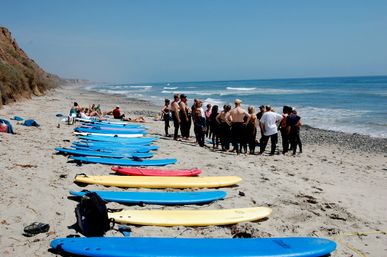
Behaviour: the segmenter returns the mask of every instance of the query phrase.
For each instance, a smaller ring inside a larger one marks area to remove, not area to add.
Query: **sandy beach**
[[[40,124],[39,128],[23,126],[12,120],[15,135],[0,133],[0,154],[1,158],[0,187],[0,256],[56,256],[48,251],[50,241],[56,238],[76,234],[70,227],[76,221],[74,211],[76,202],[67,199],[69,190],[83,190],[72,182],[75,174],[104,175],[111,173],[110,166],[93,164],[78,166],[74,163],[69,163],[65,156],[55,154],[54,147],[69,147],[75,138],[72,132],[76,125],[66,125],[56,114],[61,113],[67,115],[74,100],[82,106],[100,104],[103,111],[112,110],[117,103],[128,117],[145,115],[150,134],[161,137],[156,143],[160,147],[154,158],[176,157],[178,162],[169,168],[199,168],[203,170],[202,176],[215,176],[236,175],[243,179],[240,185],[223,189],[229,194],[224,200],[201,206],[166,207],[153,205],[139,206],[125,206],[109,203],[109,208],[160,209],[215,209],[263,206],[272,208],[272,214],[267,220],[243,223],[231,226],[183,227],[131,226],[132,236],[229,238],[243,234],[253,237],[313,236],[334,239],[337,243],[337,249],[331,256],[387,256],[387,139],[380,139],[316,129],[305,126],[301,131],[304,152],[295,156],[239,155],[221,152],[210,147],[202,148],[195,144],[194,138],[187,142],[178,142],[163,136],[163,122],[153,120],[153,116],[160,112],[161,107],[152,105],[144,101],[129,100],[117,95],[104,95],[82,90],[82,86],[70,85],[50,91],[44,96],[11,104],[0,110],[0,117],[8,119],[16,115],[26,119],[33,118]],[[51,224],[49,232],[30,237],[23,237],[23,227],[35,221]],[[100,186],[91,185],[87,189],[108,189]],[[107,235],[122,236],[119,232],[112,230]],[[127,189],[131,191],[148,191],[148,189]],[[120,192],[126,189],[109,188]]]

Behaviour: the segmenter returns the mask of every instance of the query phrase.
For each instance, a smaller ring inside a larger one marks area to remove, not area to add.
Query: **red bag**
[[[8,125],[3,123],[0,123],[0,132],[2,132],[7,133],[8,127]]]

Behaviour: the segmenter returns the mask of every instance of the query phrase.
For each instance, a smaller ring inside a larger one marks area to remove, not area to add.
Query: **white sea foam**
[[[163,87],[163,89],[168,90],[175,90],[179,88],[177,87]]]
[[[123,90],[119,90],[103,89],[96,89],[94,90],[100,93],[109,94],[125,94],[125,95],[133,91]]]
[[[249,91],[254,90],[257,88],[255,87],[244,87],[246,88],[242,87],[226,87],[227,90],[243,91]]]
[[[204,101],[204,105],[209,104],[221,106],[225,103],[220,99],[208,98],[207,98]]]
[[[188,96],[191,95],[196,95],[207,96],[216,94],[218,94],[210,91],[182,91],[166,90],[162,90],[161,93],[164,94],[184,94]]]
[[[231,90],[229,86],[227,89],[229,90],[225,91],[219,91],[219,95],[223,96],[232,95],[254,95],[263,94],[270,95],[291,94],[302,94],[317,93],[321,92],[318,90],[314,90],[294,89],[277,89],[261,88],[257,88],[246,90],[237,90],[235,89]]]
[[[139,85],[135,85],[137,86],[129,86],[129,88],[141,89],[145,89],[148,90],[152,88],[154,86],[146,85],[147,86],[143,85],[145,86]]]
[[[309,125],[313,127],[323,129],[343,132],[350,133],[355,133],[377,137],[387,138],[386,131],[382,124],[369,124],[371,123],[365,124],[364,121],[367,118],[361,118],[369,115],[369,111],[361,110],[336,109],[330,108],[304,107],[296,108],[298,111],[298,115],[302,116],[302,123]]]

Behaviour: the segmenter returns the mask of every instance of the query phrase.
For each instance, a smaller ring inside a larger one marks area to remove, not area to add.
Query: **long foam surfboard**
[[[138,127],[142,128],[146,128],[145,127],[143,123],[126,121],[109,120],[97,121],[98,120],[87,121],[79,120],[79,119],[77,120],[81,122],[82,125],[88,124],[87,125],[95,126],[93,125],[100,126],[119,127],[134,127],[138,128]]]
[[[97,184],[107,186],[125,187],[148,188],[217,188],[231,186],[239,183],[242,179],[236,176],[226,176],[204,177],[164,177],[142,176],[93,176],[77,175],[74,180],[76,182],[90,184]]]
[[[141,133],[133,134],[114,134],[104,133],[100,133],[78,132],[72,132],[76,135],[85,136],[90,136],[88,135],[95,136],[99,136],[114,137],[131,138],[139,138],[144,136],[145,135]]]
[[[99,148],[104,149],[102,148],[111,149],[124,149],[141,148],[151,150],[156,150],[160,147],[155,145],[148,146],[150,145],[132,144],[125,144],[110,142],[101,142],[95,141],[95,143],[83,142],[84,141],[78,142],[80,141],[77,141],[73,142],[73,145],[77,145],[82,147]]]
[[[141,158],[150,158],[154,155],[151,153],[137,153],[133,151],[131,152],[129,151],[124,154],[124,153],[119,154],[100,151],[81,150],[77,149],[59,148],[55,148],[56,151],[64,153],[64,154],[82,156],[92,156],[99,157],[120,158],[130,158],[134,157]]]
[[[158,159],[146,160],[136,161],[124,159],[110,158],[85,157],[75,156],[70,156],[69,158],[80,162],[87,163],[96,163],[109,165],[130,166],[163,166],[176,163],[176,159]]]
[[[131,124],[129,123],[124,121],[108,120],[91,119],[85,118],[75,118],[76,121],[78,121],[86,123],[98,123],[107,124],[122,125]]]
[[[92,257],[103,257],[107,256],[114,257],[210,257],[317,257],[324,256],[332,252],[336,249],[336,242],[327,239],[307,237],[269,238],[167,238],[137,237],[99,237],[95,238],[62,238],[56,239],[51,242],[51,248],[73,254]]]
[[[115,166],[111,168],[111,169],[116,172],[123,175],[142,176],[196,176],[200,174],[202,170],[198,169],[173,170],[151,169],[143,168],[127,167],[123,167]]]
[[[96,122],[91,122],[93,123],[81,123],[81,126],[90,127],[98,127],[115,128],[146,128],[145,126],[138,124],[112,124]]]
[[[131,138],[127,138],[113,137],[97,135],[91,135],[87,136],[80,136],[80,139],[89,141],[93,141],[112,142],[117,142],[135,144],[149,144],[158,139],[159,138],[153,137]]]
[[[106,147],[108,148],[100,147],[87,147],[76,145],[72,145],[72,147],[78,150],[93,151],[98,151],[108,153],[120,154],[124,154],[133,152],[142,153],[148,153],[150,150],[146,148],[131,148],[127,149],[123,148],[114,148]]]
[[[78,132],[95,133],[114,134],[145,134],[148,133],[144,130],[146,129],[139,129],[133,128],[122,130],[105,130],[93,128],[92,129],[88,128],[83,128],[79,127],[74,129],[74,131]]]
[[[136,127],[119,127],[113,126],[115,127],[109,126],[92,126],[82,125],[78,128],[85,129],[92,129],[101,130],[118,131],[132,131],[134,129],[141,129],[142,131],[146,130],[144,128]]]
[[[170,205],[202,204],[211,202],[216,200],[223,199],[227,194],[225,191],[218,190],[214,191],[186,192],[127,192],[105,191],[91,191],[97,193],[104,201],[111,202],[116,202],[126,204],[141,204],[143,203],[147,204]],[[86,191],[77,192],[73,191],[70,191],[71,196],[72,195],[81,197],[88,192]]]
[[[151,150],[148,148],[141,148],[143,147],[135,148],[127,148],[129,149],[121,148],[117,148],[103,147],[91,146],[87,147],[76,145],[72,145],[72,147],[79,150],[94,151],[98,151],[110,153],[120,154],[124,154],[130,152],[147,153]]]
[[[106,186],[127,187],[154,188],[215,188],[231,186],[236,184],[243,180],[239,177],[235,176],[201,177],[163,177],[141,176],[91,176],[79,175],[75,177],[74,181],[87,184],[97,184]]]
[[[134,151],[139,152],[147,152],[149,151],[156,150],[160,147],[159,146],[151,145],[152,146],[146,145],[122,145],[116,144],[118,145],[110,144],[105,145],[103,144],[87,144],[80,142],[73,142],[72,146],[73,148],[77,148],[87,150],[87,149],[96,151],[115,152],[113,153],[120,152]]]
[[[113,219],[118,223],[141,225],[160,226],[200,226],[223,225],[235,224],[241,222],[255,221],[267,217],[271,214],[272,210],[266,207],[253,207],[251,208],[228,209],[198,210],[125,210],[117,212],[112,212],[108,213],[108,217]]]

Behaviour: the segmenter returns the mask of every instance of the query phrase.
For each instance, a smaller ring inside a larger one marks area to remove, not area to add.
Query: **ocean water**
[[[121,94],[129,98],[133,97],[150,101],[161,106],[165,98],[173,99],[173,93],[183,93],[187,95],[191,106],[195,97],[207,103],[216,104],[221,107],[227,103],[232,104],[235,98],[241,99],[243,107],[252,106],[269,105],[273,106],[277,112],[281,113],[284,105],[295,107],[302,118],[303,123],[317,128],[368,135],[375,137],[387,138],[387,76],[376,76],[372,77],[354,77],[320,78],[258,80],[189,82],[130,84],[98,85],[87,86],[87,89],[108,94]]]

